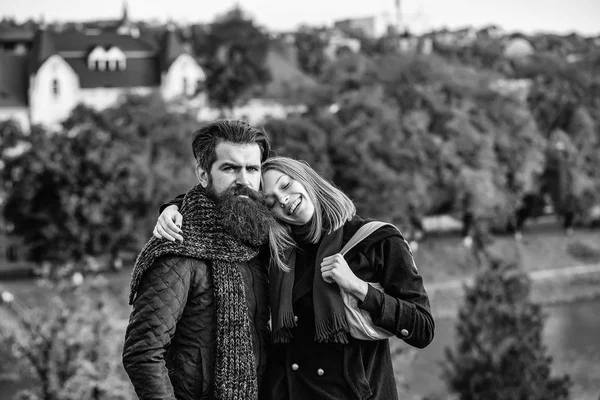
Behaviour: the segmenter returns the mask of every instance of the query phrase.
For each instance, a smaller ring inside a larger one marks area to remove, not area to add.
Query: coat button
[[[294,321],[297,322],[298,322],[298,317],[296,316],[294,316]]]
[[[297,371],[299,369],[299,365],[297,363],[293,363],[291,366],[291,367],[293,371]]]
[[[320,376],[323,376],[324,374],[324,370],[320,368],[317,370],[317,374]]]
[[[409,334],[408,330],[404,329],[402,329],[400,333],[401,333],[401,335],[405,337],[409,335]]]

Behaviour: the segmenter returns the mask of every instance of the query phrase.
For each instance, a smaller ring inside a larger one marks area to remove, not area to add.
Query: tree
[[[265,123],[265,129],[268,133],[273,148],[277,155],[289,157],[306,161],[317,171],[325,177],[330,177],[332,168],[329,153],[329,138],[327,132],[312,124],[309,120],[298,118],[293,118],[289,119],[274,119],[270,120]]]
[[[46,306],[30,308],[13,299],[9,302],[0,301],[0,305],[8,314],[10,323],[0,325],[0,346],[14,356],[21,371],[22,379],[30,378],[30,389],[17,394],[15,399],[64,400],[129,400],[133,398],[131,388],[120,367],[120,346],[110,322],[111,311],[106,308],[107,301],[105,282],[98,281],[82,287],[60,284],[56,286],[57,292],[49,298]]]
[[[527,274],[516,265],[494,261],[491,267],[476,276],[473,286],[466,288],[465,301],[459,312],[458,322],[456,327],[457,343],[453,349],[446,349],[446,361],[444,367],[444,377],[449,387],[462,400],[484,399],[489,400],[537,399],[541,400],[568,399],[571,382],[567,375],[560,377],[551,377],[552,358],[548,354],[542,338],[544,319],[540,306],[533,303],[530,298],[531,283]]]
[[[250,18],[246,17],[241,9],[235,8],[211,24],[207,34],[205,54],[207,74],[207,87],[210,100],[220,107],[232,108],[236,100],[253,88],[268,83],[271,77],[270,72],[266,65],[267,52],[269,48],[269,38]]]
[[[325,51],[327,45],[326,38],[327,33],[326,28],[316,28],[303,26],[295,33],[295,38],[294,42],[296,47],[298,64],[301,70],[308,74],[316,77],[320,76],[327,62]]]
[[[11,186],[4,209],[4,217],[15,226],[14,234],[22,237],[30,250],[30,256],[33,261],[55,261],[80,260],[87,255],[96,256],[104,252],[111,236],[121,231],[122,225],[127,225],[130,236],[135,232],[132,226],[145,207],[141,191],[144,187],[145,178],[131,156],[131,149],[124,145],[113,133],[91,126],[77,126],[81,129],[72,137],[67,134],[54,134],[37,129],[27,136],[22,137],[23,142],[28,143],[28,150],[6,161],[3,178],[10,182]]]
[[[81,107],[76,108],[69,119],[63,123],[63,131],[55,134],[36,128],[29,135],[21,134],[18,141],[25,144],[24,151],[7,158],[2,173],[3,181],[9,186],[3,212],[6,220],[14,225],[14,234],[22,237],[30,252],[30,259],[38,262],[47,261],[59,264],[108,254],[114,259],[121,250],[135,250],[146,240],[158,206],[167,198],[193,185],[192,159],[188,137],[197,123],[191,118],[168,112],[166,105],[151,99],[131,98],[126,103],[100,113]]]

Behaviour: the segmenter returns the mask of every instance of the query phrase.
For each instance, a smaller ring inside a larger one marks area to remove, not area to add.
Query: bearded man
[[[268,140],[264,132],[241,121],[226,120],[213,122],[194,133],[192,144],[199,184],[185,194],[180,212],[183,216],[182,235],[185,240],[172,242],[152,237],[137,258],[132,277],[130,299],[133,309],[126,332],[122,362],[140,400],[259,399],[266,363],[266,346],[269,335],[269,321],[267,274],[268,255],[260,250],[267,241],[275,220],[262,201],[259,192],[262,163],[269,154]]]

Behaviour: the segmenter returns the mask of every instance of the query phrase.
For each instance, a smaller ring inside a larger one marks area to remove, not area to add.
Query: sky
[[[479,27],[494,24],[510,32],[520,31],[525,33],[550,32],[565,34],[574,32],[589,36],[600,36],[600,0],[435,0],[400,0],[403,24],[415,33],[446,27],[453,29],[468,26]],[[301,24],[318,25],[331,25],[333,21],[346,18],[376,16],[382,25],[395,19],[394,5],[396,0],[302,0],[298,1],[280,0],[163,0],[128,0],[129,16],[133,21],[154,19],[206,23],[230,9],[237,3],[261,25],[271,30],[280,31],[292,30]],[[85,1],[76,0],[2,0],[0,16],[16,18],[21,21],[30,18],[38,19],[43,16],[46,22],[94,19],[114,19],[120,17],[123,4],[122,0]]]

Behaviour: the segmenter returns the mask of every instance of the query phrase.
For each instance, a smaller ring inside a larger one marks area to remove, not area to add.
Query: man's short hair
[[[192,145],[194,156],[197,162],[205,171],[209,171],[216,160],[216,148],[219,143],[223,142],[227,142],[239,144],[258,144],[261,151],[261,163],[267,159],[270,153],[270,144],[265,132],[262,128],[254,127],[244,121],[236,120],[217,120],[199,129],[193,133],[192,141]]]

